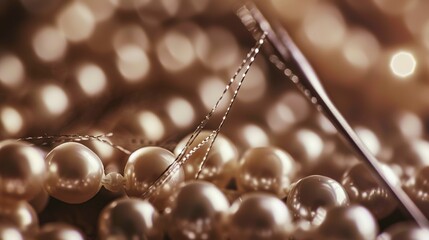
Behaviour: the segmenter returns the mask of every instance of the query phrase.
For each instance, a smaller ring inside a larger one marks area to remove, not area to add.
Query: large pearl
[[[235,146],[228,138],[221,134],[219,134],[216,139],[208,155],[203,168],[198,179],[209,181],[220,187],[225,187],[232,178],[237,167],[238,152]],[[193,154],[187,161],[184,166],[186,180],[195,179],[195,176],[199,170],[200,164],[210,144],[210,140]],[[202,131],[187,150],[188,152],[195,147],[213,132],[211,131]],[[177,156],[180,153],[190,137],[190,134],[178,143],[174,151]]]
[[[301,179],[297,182],[293,184],[287,198],[287,205],[292,212],[295,218],[312,221],[315,217],[320,209],[336,206],[343,206],[349,204],[349,198],[346,192],[340,183],[330,178],[319,175],[312,175]]]
[[[159,216],[155,208],[148,202],[144,200],[131,198],[122,198],[111,203],[105,208],[102,211],[99,218],[99,236],[101,240],[114,239],[126,239],[145,240],[162,239],[162,233],[159,228]]]
[[[427,240],[429,235],[429,229],[427,228],[422,228],[415,225],[411,223],[399,223],[390,227],[384,232],[377,237],[377,240],[403,240],[407,239],[414,240]]]
[[[214,185],[208,182],[198,181],[190,181],[187,184],[180,188],[174,201],[169,218],[169,236],[175,239],[221,239],[224,237],[221,230],[226,212],[229,207],[228,201],[223,193]]]
[[[85,239],[79,230],[72,226],[62,223],[50,223],[43,226],[40,231],[37,235],[36,240],[83,240]]]
[[[367,208],[379,219],[384,218],[394,211],[397,205],[396,202],[379,182],[378,178],[373,173],[365,163],[358,163],[347,171],[344,175],[341,182],[352,202],[355,202],[361,204]],[[392,170],[388,166],[383,164],[382,169],[385,175],[389,178],[390,182],[395,184],[398,187],[400,187],[400,181]]]
[[[150,146],[152,147],[144,147],[132,153],[129,158],[124,171],[125,185],[125,189],[128,196],[141,197],[145,192],[163,173],[168,167],[168,166],[174,162],[175,158],[174,154],[163,148]],[[153,203],[155,207],[161,210],[166,206],[169,197],[178,186],[178,185],[184,181],[184,174],[182,169],[180,168],[177,172],[173,174],[169,180],[156,191],[150,201]]]
[[[241,192],[258,191],[264,191],[272,193],[284,198],[286,194],[286,190],[290,185],[291,180],[296,171],[296,164],[290,155],[282,150],[274,147],[260,147],[256,148],[252,148],[246,151],[240,161],[240,165],[236,179],[238,188]]]
[[[36,213],[32,207],[28,203],[24,201],[18,201],[13,199],[9,199],[1,197],[0,200],[0,222],[15,225],[25,236],[32,236],[38,229],[38,218]]]
[[[328,240],[333,239],[364,240],[375,239],[378,233],[378,227],[376,219],[373,216],[366,208],[358,205],[352,205],[350,206],[344,206],[334,207],[328,210],[323,221],[316,231],[316,235],[310,239]]]
[[[245,195],[240,199],[236,200],[232,205],[230,209],[230,217],[228,227],[229,237],[233,240],[270,239],[286,239],[292,229],[292,218],[288,209],[282,201],[273,195],[262,193],[250,193]]]
[[[45,175],[45,165],[44,158],[40,151],[26,143],[9,140],[7,140],[0,143],[0,197],[8,197],[28,200],[36,196],[36,195],[43,187],[43,183]]]
[[[68,142],[55,147],[46,157],[46,161],[48,169],[47,179],[45,185],[46,189],[51,196],[65,202],[74,204],[86,202],[93,197],[99,190],[101,186],[101,181],[104,174],[103,164],[98,156],[88,148],[80,143]]]
[[[0,223],[0,240],[24,240],[24,236],[21,233],[18,228],[11,224]]]

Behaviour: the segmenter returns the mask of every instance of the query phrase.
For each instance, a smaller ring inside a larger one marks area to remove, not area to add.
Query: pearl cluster
[[[212,108],[243,55],[253,43],[224,1],[192,0],[165,1],[117,0],[95,1],[89,0],[53,1],[18,0],[0,1],[0,16],[12,22],[10,27],[0,27],[4,37],[0,43],[0,109],[0,239],[228,239],[427,239],[429,230],[406,222],[395,201],[378,182],[376,176],[339,140],[335,129],[322,114],[313,110],[310,103],[291,86],[265,56],[258,56],[251,68],[230,117],[214,142],[201,169],[209,142],[203,145],[173,174],[147,198],[142,197],[176,159],[188,141],[199,119]],[[279,17],[320,75],[329,93],[373,154],[381,161],[383,170],[395,186],[403,188],[429,218],[429,143],[427,133],[427,58],[424,54],[429,48],[427,2],[414,0],[392,2],[377,0],[335,2],[311,0],[270,0],[265,4],[275,7],[270,14]],[[188,149],[195,148],[214,131],[206,130],[200,132]],[[218,106],[219,112],[225,112],[229,105],[227,100]],[[217,125],[210,121],[205,129],[216,129]],[[292,76],[293,66],[287,66],[286,75]],[[234,92],[227,91],[224,98],[230,98]],[[222,116],[215,112],[213,118],[218,121]]]

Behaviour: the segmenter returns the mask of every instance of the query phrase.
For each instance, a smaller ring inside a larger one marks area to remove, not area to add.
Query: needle
[[[401,187],[392,183],[382,170],[381,166],[377,159],[372,155],[335,106],[326,93],[317,75],[305,57],[293,41],[285,29],[279,25],[275,25],[275,31],[270,23],[254,3],[247,3],[236,12],[243,23],[255,37],[264,33],[267,35],[267,40],[271,44],[271,48],[267,48],[270,59],[279,69],[283,69],[285,75],[289,77],[302,92],[306,95],[319,111],[323,112],[341,135],[368,166],[374,171],[385,188],[388,189],[392,196],[396,198],[404,210],[406,210],[420,227],[429,227],[429,221]],[[295,64],[300,76],[293,74],[290,69],[285,67],[285,62]]]

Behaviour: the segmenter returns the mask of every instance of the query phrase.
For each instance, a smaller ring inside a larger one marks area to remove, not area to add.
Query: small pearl
[[[43,226],[40,231],[37,235],[36,240],[83,240],[85,239],[79,230],[72,226],[62,223],[50,223]]]
[[[384,187],[379,184],[379,180],[373,174],[366,164],[362,163],[358,163],[347,171],[344,175],[341,182],[352,202],[361,204],[369,210],[379,219],[381,219],[387,216],[394,211],[397,205],[396,202],[384,188]],[[400,188],[400,181],[391,169],[386,165],[381,165],[383,171],[390,181]]]
[[[291,180],[296,171],[296,164],[291,156],[282,150],[274,147],[259,147],[257,148],[252,148],[246,151],[240,161],[240,165],[236,179],[238,188],[241,192],[258,191],[266,191],[277,195],[284,198],[286,194],[286,190],[290,185]]]
[[[65,202],[73,204],[82,203],[87,201],[97,194],[101,186],[101,181],[104,174],[103,164],[97,155],[88,148],[80,143],[68,142],[55,147],[46,157],[46,161],[48,166],[48,175],[45,185],[46,189],[51,196]]]
[[[173,204],[169,218],[169,236],[175,239],[222,239],[222,233],[221,228],[226,212],[229,208],[229,204],[224,194],[214,185],[212,183],[200,181],[190,181],[179,190]]]
[[[24,201],[18,201],[13,199],[9,199],[2,197],[0,199],[0,222],[4,222],[12,224],[18,228],[20,232],[27,236],[32,236],[38,229],[38,218],[36,213],[32,207],[28,203]]]
[[[429,142],[425,140],[421,139],[414,139],[406,142],[406,144],[402,144],[398,146],[395,146],[392,160],[391,161],[392,164],[396,164],[400,166],[402,170],[401,178],[406,180],[416,175],[416,171],[420,168],[429,165]]]
[[[429,216],[429,166],[428,166],[421,168],[417,173],[415,177],[411,178],[405,185],[405,189],[406,191],[412,199],[426,216]]]
[[[123,176],[119,173],[115,172],[111,172],[104,177],[102,181],[103,186],[110,191],[115,192],[119,192],[123,190],[125,181]]]
[[[124,172],[125,184],[125,190],[128,196],[141,197],[145,192],[161,175],[167,168],[171,164],[174,162],[175,158],[174,154],[163,148],[162,147],[150,147],[144,147],[137,150],[131,154],[126,164]],[[169,197],[178,186],[178,185],[184,181],[184,174],[182,169],[180,169],[162,186],[157,190],[154,196],[150,200],[158,210],[165,208]]]
[[[198,179],[209,181],[220,187],[225,187],[232,178],[237,167],[238,152],[235,146],[228,138],[221,134],[219,134],[216,139],[208,155],[203,169]],[[195,176],[199,169],[202,160],[210,143],[210,140],[192,155],[185,164],[184,167],[186,180],[195,179]],[[195,147],[213,132],[211,131],[202,131],[195,140],[192,145],[188,148],[188,152]],[[174,151],[177,156],[180,153],[191,135],[188,135],[178,143]]]
[[[261,239],[288,239],[288,236],[292,228],[292,218],[288,209],[284,203],[279,199],[272,195],[264,193],[250,193],[245,195],[240,199],[234,202],[230,209],[229,232],[229,236],[231,240]]]
[[[19,142],[10,140],[7,140],[0,143],[0,196],[28,200],[36,196],[36,195],[42,188],[46,169],[43,156],[40,151],[28,144],[23,142]]]
[[[334,207],[328,210],[323,221],[316,231],[316,235],[311,238],[312,239],[326,240],[335,239],[362,240],[375,239],[378,233],[378,227],[376,219],[373,216],[366,208],[358,205],[352,205],[350,206],[340,206]]]
[[[24,236],[21,233],[18,228],[17,228],[11,224],[0,223],[0,239],[3,240],[24,240]]]
[[[340,183],[330,178],[319,175],[312,175],[301,179],[297,182],[293,184],[287,198],[287,205],[292,212],[295,218],[311,221],[315,218],[319,210],[335,206],[343,206],[349,204],[349,198],[346,192]]]
[[[398,223],[390,227],[384,232],[377,237],[377,240],[403,240],[407,239],[414,240],[427,240],[429,235],[429,229],[427,228],[422,228],[417,226],[412,223]]]
[[[111,203],[105,208],[102,211],[99,218],[99,236],[101,240],[114,239],[129,239],[142,240],[146,239],[150,240],[157,239],[162,239],[162,232],[159,231],[158,226],[159,216],[155,208],[147,201],[133,198],[122,198]]]

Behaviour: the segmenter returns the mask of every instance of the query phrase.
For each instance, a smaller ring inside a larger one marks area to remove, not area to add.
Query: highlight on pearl
[[[39,226],[39,222],[38,217],[36,213],[32,207],[26,202],[22,200],[9,199],[1,196],[0,201],[0,223],[6,223],[11,224],[16,227],[19,231],[21,233],[25,236],[32,237],[38,230]]]
[[[46,189],[51,196],[65,202],[74,204],[86,202],[93,197],[99,190],[101,186],[101,181],[104,174],[104,167],[99,157],[87,147],[79,143],[72,142],[68,142],[60,145],[51,150],[46,157],[47,171],[47,178],[45,184]]]
[[[78,229],[74,227],[67,224],[61,223],[48,223],[42,227],[37,235],[36,240],[83,240],[85,239]]]

